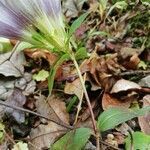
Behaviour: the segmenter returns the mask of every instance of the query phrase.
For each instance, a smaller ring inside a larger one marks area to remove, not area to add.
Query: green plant
[[[64,23],[62,14],[61,9],[61,0],[38,0],[40,1],[34,0],[18,0],[16,3],[16,0],[6,1],[8,0],[4,0],[0,2],[0,12],[1,10],[0,19],[0,36],[20,40],[28,43],[19,43],[16,47],[16,49],[22,49],[27,47],[32,48],[34,47],[47,49],[49,51],[56,54],[58,56],[58,60],[55,63],[51,68],[50,73],[48,79],[49,90],[49,94],[51,94],[54,82],[54,78],[57,70],[60,65],[65,61],[71,59],[73,62],[78,74],[87,102],[91,115],[92,119],[93,127],[95,134],[98,134],[96,126],[96,121],[95,121],[93,112],[88,95],[81,72],[80,71],[76,58],[81,58],[81,52],[84,52],[84,57],[85,55],[85,49],[81,49],[75,54],[73,49],[72,36],[76,30],[81,24],[85,19],[87,17],[88,13],[82,15],[76,20],[73,23],[69,29],[66,28]]]

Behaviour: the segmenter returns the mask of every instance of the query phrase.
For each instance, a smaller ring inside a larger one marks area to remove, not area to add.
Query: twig
[[[136,71],[131,71],[125,72],[118,74],[121,76],[127,76],[140,74],[146,75],[144,74],[150,74],[150,70],[145,70],[147,71],[141,70],[134,70]]]
[[[36,116],[43,118],[49,121],[51,121],[55,123],[68,129],[71,129],[72,131],[73,127],[61,122],[56,122],[58,121],[49,118],[40,114],[29,110],[24,108],[22,108],[15,106],[9,104],[5,102],[0,100],[0,105],[4,105],[3,106],[11,108],[16,110],[20,110],[20,111],[35,115]]]
[[[90,113],[92,121],[93,127],[94,132],[96,137],[96,142],[97,150],[101,150],[100,149],[99,139],[101,138],[100,132],[97,128],[95,119],[94,115],[90,101],[87,91],[85,86],[83,77],[82,76],[81,72],[79,68],[79,66],[75,58],[75,56],[71,56],[72,59],[77,71],[81,84],[84,92],[87,103]]]

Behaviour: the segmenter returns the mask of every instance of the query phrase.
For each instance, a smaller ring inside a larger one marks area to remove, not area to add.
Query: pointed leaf
[[[71,131],[69,132],[65,135],[52,146],[52,150],[60,150],[64,149],[67,150],[81,150],[83,147],[84,149],[84,147],[88,140],[91,134],[91,130],[88,128],[80,128],[78,129],[74,130],[76,131]]]
[[[69,30],[69,37],[78,29],[88,15],[88,13],[84,13],[84,14],[80,16],[77,20],[74,21]]]
[[[99,116],[98,121],[98,127],[99,127],[101,131],[105,131],[111,129],[112,129],[116,126],[120,124],[136,117],[144,115],[146,112],[150,112],[150,107],[146,107],[141,109],[132,110],[130,109],[114,107],[115,108],[111,108],[105,111]]]
[[[69,59],[71,57],[67,54],[64,54],[64,55],[60,57],[56,63],[51,67],[50,73],[48,79],[48,85],[49,91],[49,95],[51,95],[52,89],[54,84],[54,80],[56,73],[56,72],[58,68],[58,66],[59,68],[61,64],[65,61]]]

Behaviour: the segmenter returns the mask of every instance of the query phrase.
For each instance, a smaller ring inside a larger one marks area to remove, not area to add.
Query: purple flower
[[[66,39],[66,35],[64,27],[63,19],[61,11],[61,4],[60,0],[8,0],[1,0],[0,3],[0,36],[3,37],[8,38],[17,39],[29,42],[29,43],[43,47],[55,48],[59,48],[59,49],[63,48]]]

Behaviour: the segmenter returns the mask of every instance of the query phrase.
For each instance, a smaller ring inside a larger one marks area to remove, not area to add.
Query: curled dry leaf
[[[150,135],[150,112],[146,113],[144,116],[138,117],[139,124],[142,131],[143,132],[146,134]],[[143,99],[143,107],[145,107],[149,106],[150,108],[150,95],[146,95]]]
[[[25,52],[26,55],[31,58],[35,59],[42,58],[46,59],[49,63],[51,65],[56,61],[58,57],[54,54],[49,52],[49,51],[46,50],[36,49],[32,51],[30,50],[32,49],[26,49]]]
[[[117,54],[114,54],[106,58],[102,56],[100,57],[96,55],[92,56],[88,61],[81,65],[81,71],[84,70],[84,66],[86,68],[86,72],[90,72],[91,76],[98,86],[103,88],[106,91],[110,91],[110,90],[115,82],[117,78],[116,74],[119,74],[123,68],[123,67],[119,65],[118,61]]]
[[[67,124],[69,124],[69,114],[67,113],[65,103],[64,103],[62,98],[58,97],[59,96],[52,94],[46,101],[46,98],[45,97],[41,95],[41,96],[37,98],[36,106],[37,108],[37,112],[49,118],[57,121],[58,122],[63,122]],[[36,146],[38,145],[38,149],[47,148],[49,148],[56,140],[59,137],[66,132],[66,129],[60,125],[57,125],[57,124],[50,121],[48,121],[47,125],[43,125],[43,124],[40,125],[36,128],[31,130],[31,131],[30,135],[32,144]],[[34,150],[34,147],[31,147],[31,150]],[[46,121],[41,120],[44,122]]]
[[[137,83],[123,79],[119,79],[121,80],[118,80],[112,88],[111,93],[117,93],[125,91],[134,90],[138,90],[142,88],[137,84]]]
[[[65,86],[64,92],[67,94],[73,95],[74,93],[80,100],[83,94],[83,91],[81,83],[79,78],[78,78],[72,82],[71,83],[67,82]]]
[[[140,64],[140,59],[137,54],[134,54],[131,58],[130,57],[128,61],[128,59],[123,61],[124,63],[121,64],[127,69],[137,69],[138,67],[139,62]]]
[[[122,107],[129,108],[132,101],[132,99],[130,98],[127,99],[122,101],[123,100],[114,97],[109,94],[105,93],[104,94],[102,100],[102,106],[104,110],[105,110],[111,107],[117,107],[121,106]]]

